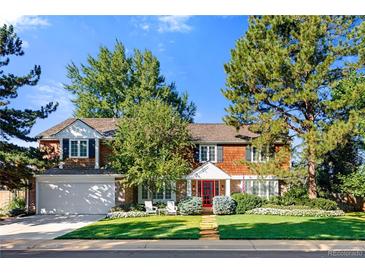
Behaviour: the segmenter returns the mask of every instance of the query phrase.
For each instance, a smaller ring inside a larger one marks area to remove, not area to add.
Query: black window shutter
[[[65,159],[69,157],[69,139],[64,139],[62,140],[63,152],[63,159]]]
[[[252,146],[248,145],[246,147],[246,156],[245,157],[246,161],[251,161],[251,147]]]
[[[217,162],[223,162],[223,147],[222,145],[218,145],[217,148]]]
[[[95,139],[89,139],[89,158],[95,158]]]
[[[196,145],[194,148],[194,160],[197,162],[199,162],[199,145]]]

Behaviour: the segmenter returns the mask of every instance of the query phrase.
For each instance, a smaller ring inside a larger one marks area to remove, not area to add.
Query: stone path
[[[203,215],[202,218],[202,220],[200,224],[200,239],[203,240],[219,240],[219,236],[218,227],[216,220],[215,215]]]

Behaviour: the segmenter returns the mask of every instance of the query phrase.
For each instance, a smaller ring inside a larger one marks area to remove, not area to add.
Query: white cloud
[[[28,16],[14,15],[11,15],[7,16],[0,16],[0,25],[6,24],[11,25],[12,25],[20,31],[26,29],[40,27],[49,26],[50,24],[48,20],[42,17],[38,16]]]
[[[63,87],[62,83],[51,81],[47,84],[39,85],[33,88],[33,92],[30,94],[28,94],[28,100],[31,105],[35,108],[39,108],[42,106],[44,106],[50,102],[58,102],[59,105],[55,113],[58,116],[68,117],[72,116],[73,111],[74,107],[71,101],[72,97],[69,91],[66,91]]]
[[[190,16],[161,16],[159,17],[158,18],[159,24],[158,31],[162,33],[163,32],[181,32],[186,33],[191,31],[192,30],[192,26],[188,24],[188,20],[190,19]]]
[[[146,23],[142,24],[140,26],[143,30],[148,31],[150,29],[150,25]]]

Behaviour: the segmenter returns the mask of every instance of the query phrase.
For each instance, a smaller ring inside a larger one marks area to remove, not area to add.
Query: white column
[[[62,164],[63,158],[63,139],[61,139],[63,138],[59,139],[60,147],[60,151],[59,153],[60,157],[59,161],[60,159],[59,168],[62,169],[63,167],[63,162]]]
[[[99,160],[100,156],[99,149],[99,138],[95,138],[95,169],[99,169]]]
[[[240,179],[241,188],[241,192],[246,192],[243,178],[241,181]]]
[[[187,180],[187,196],[190,197],[192,196],[192,187],[191,180]]]
[[[225,190],[225,196],[230,196],[231,191],[230,190],[230,179],[226,179]]]

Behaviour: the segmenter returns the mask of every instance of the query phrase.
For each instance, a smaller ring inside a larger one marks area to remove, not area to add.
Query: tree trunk
[[[312,199],[317,198],[317,194],[316,177],[316,166],[314,161],[310,160],[309,159],[308,166],[308,179],[307,177],[308,195],[311,200]]]

